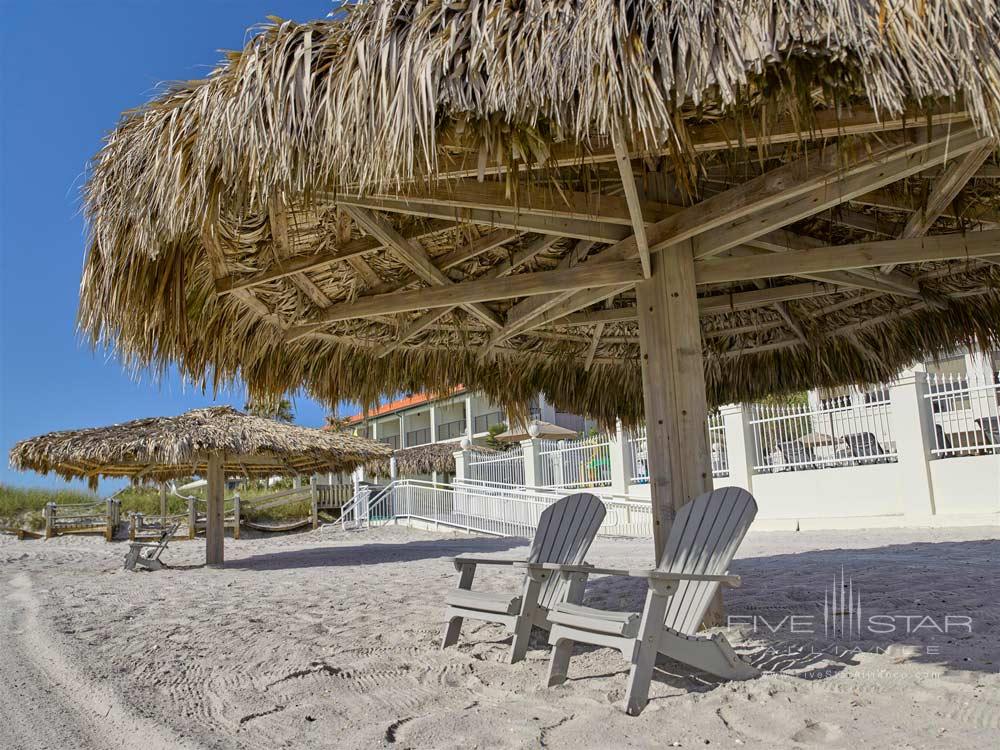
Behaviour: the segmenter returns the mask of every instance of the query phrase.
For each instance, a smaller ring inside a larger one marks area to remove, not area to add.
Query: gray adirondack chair
[[[527,561],[463,557],[451,558],[456,570],[460,572],[458,587],[447,595],[446,624],[442,649],[457,643],[464,619],[468,618],[504,624],[514,635],[509,657],[510,664],[523,659],[526,653],[532,626],[549,629],[548,611],[560,601],[581,602],[587,576],[585,556],[605,516],[605,505],[592,494],[581,493],[564,497],[546,508],[541,514]],[[521,592],[483,592],[470,590],[478,565],[522,566],[525,570]],[[563,577],[537,566],[544,563],[565,563],[577,566],[578,570]]]
[[[760,672],[739,658],[723,635],[701,636],[695,635],[720,584],[737,587],[740,577],[725,574],[758,509],[752,496],[742,488],[728,487],[706,493],[682,508],[676,515],[661,564],[654,570],[637,571],[591,568],[586,572],[647,577],[649,587],[643,612],[616,612],[590,608],[574,602],[558,602],[548,616],[552,624],[548,641],[553,645],[548,681],[549,687],[565,682],[574,642],[581,642],[616,648],[632,663],[625,702],[625,712],[636,716],[647,703],[649,686],[658,653],[726,679],[749,679]],[[547,565],[543,567],[564,576],[576,573],[574,565]]]
[[[171,526],[165,527],[156,543],[131,542],[129,552],[125,555],[124,564],[124,570],[135,570],[137,566],[151,571],[163,569],[165,565],[159,558],[179,528],[180,524],[176,523]]]

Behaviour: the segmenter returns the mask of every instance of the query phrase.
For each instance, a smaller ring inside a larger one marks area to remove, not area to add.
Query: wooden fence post
[[[197,520],[196,501],[193,497],[188,500],[188,521],[189,529],[188,531],[189,539],[194,539],[196,536],[196,526]]]
[[[317,529],[319,524],[318,513],[318,491],[315,474],[310,479],[311,520],[313,530]]]
[[[130,541],[135,541],[140,521],[140,513],[133,511],[129,513],[129,529],[128,536]]]
[[[233,538],[236,540],[240,539],[240,527],[241,505],[241,499],[238,493],[236,493],[233,498],[234,525],[233,532]]]
[[[53,502],[49,502],[44,506],[43,513],[45,521],[45,538],[48,539],[54,537],[54,525],[56,509],[56,504]]]
[[[115,529],[115,499],[106,499],[106,525],[105,538],[107,542],[112,541]]]

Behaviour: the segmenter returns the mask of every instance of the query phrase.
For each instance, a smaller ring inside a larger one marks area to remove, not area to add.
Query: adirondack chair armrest
[[[586,563],[577,565],[570,564],[550,563],[532,563],[520,562],[515,564],[515,567],[530,569],[531,568],[542,570],[556,571],[562,573],[578,573],[608,575],[629,575],[629,571],[622,569],[614,569],[598,568],[592,565]]]
[[[635,577],[643,577],[653,580],[666,582],[671,581],[716,581],[724,586],[732,588],[737,588],[741,586],[741,580],[740,576],[730,575],[717,575],[695,574],[674,573],[655,570],[631,570],[626,574]]]
[[[130,545],[131,547],[146,548],[157,548],[162,545],[159,543],[149,543],[135,542],[131,542]]]
[[[513,566],[523,562],[518,560],[490,558],[476,558],[459,556],[455,557],[446,558],[446,560],[452,562],[456,570],[460,571],[467,566],[488,565]]]

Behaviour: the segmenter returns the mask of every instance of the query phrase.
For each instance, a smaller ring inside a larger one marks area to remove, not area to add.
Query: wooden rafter
[[[455,283],[432,263],[424,250],[412,240],[408,240],[401,236],[389,222],[367,210],[354,207],[346,207],[346,212],[370,234],[395,251],[407,266],[416,274],[432,285],[448,287]],[[479,302],[472,302],[461,305],[469,312],[487,324],[498,329],[502,327],[502,322],[494,312]]]
[[[276,255],[279,259],[284,258],[290,255],[292,246],[288,221],[288,213],[280,194],[276,194],[272,199],[268,207],[269,222]],[[303,272],[292,273],[288,278],[318,307],[322,309],[330,306],[331,301],[321,289]]]
[[[994,145],[992,143],[977,150],[970,151],[957,161],[952,163],[935,183],[923,209],[912,214],[899,236],[902,239],[924,236],[930,229],[945,209],[952,203],[974,174],[993,151]],[[883,273],[889,274],[894,268],[893,263],[882,267]]]
[[[636,241],[637,252],[642,265],[645,278],[650,278],[650,256],[648,239],[646,235],[644,213],[639,197],[635,179],[623,131],[619,128],[614,131],[613,142],[616,158],[633,230]]]
[[[215,280],[216,292],[221,295],[234,293],[240,290],[246,290],[296,274],[320,269],[340,261],[345,261],[379,249],[383,245],[371,237],[363,237],[349,242],[330,251],[322,250],[313,253],[299,254],[276,263],[266,270],[250,276],[236,276],[225,274]],[[416,239],[438,233],[454,226],[454,222],[437,221],[409,226],[399,233],[407,239]]]

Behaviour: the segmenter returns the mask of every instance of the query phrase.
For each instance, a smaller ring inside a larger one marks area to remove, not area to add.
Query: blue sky
[[[145,416],[173,414],[212,403],[244,404],[241,390],[213,395],[187,387],[174,375],[157,384],[148,377],[132,378],[114,359],[89,349],[76,335],[75,317],[85,246],[85,227],[80,211],[80,192],[88,160],[100,148],[102,136],[115,125],[121,112],[151,98],[163,82],[204,77],[221,57],[220,50],[242,48],[249,28],[272,15],[302,21],[325,16],[334,5],[328,0],[98,0],[55,2],[0,0],[0,257],[0,483],[58,487],[63,481],[9,470],[6,455],[15,441],[50,430],[101,425]],[[328,409],[300,395],[295,399],[297,423],[319,427]]]

